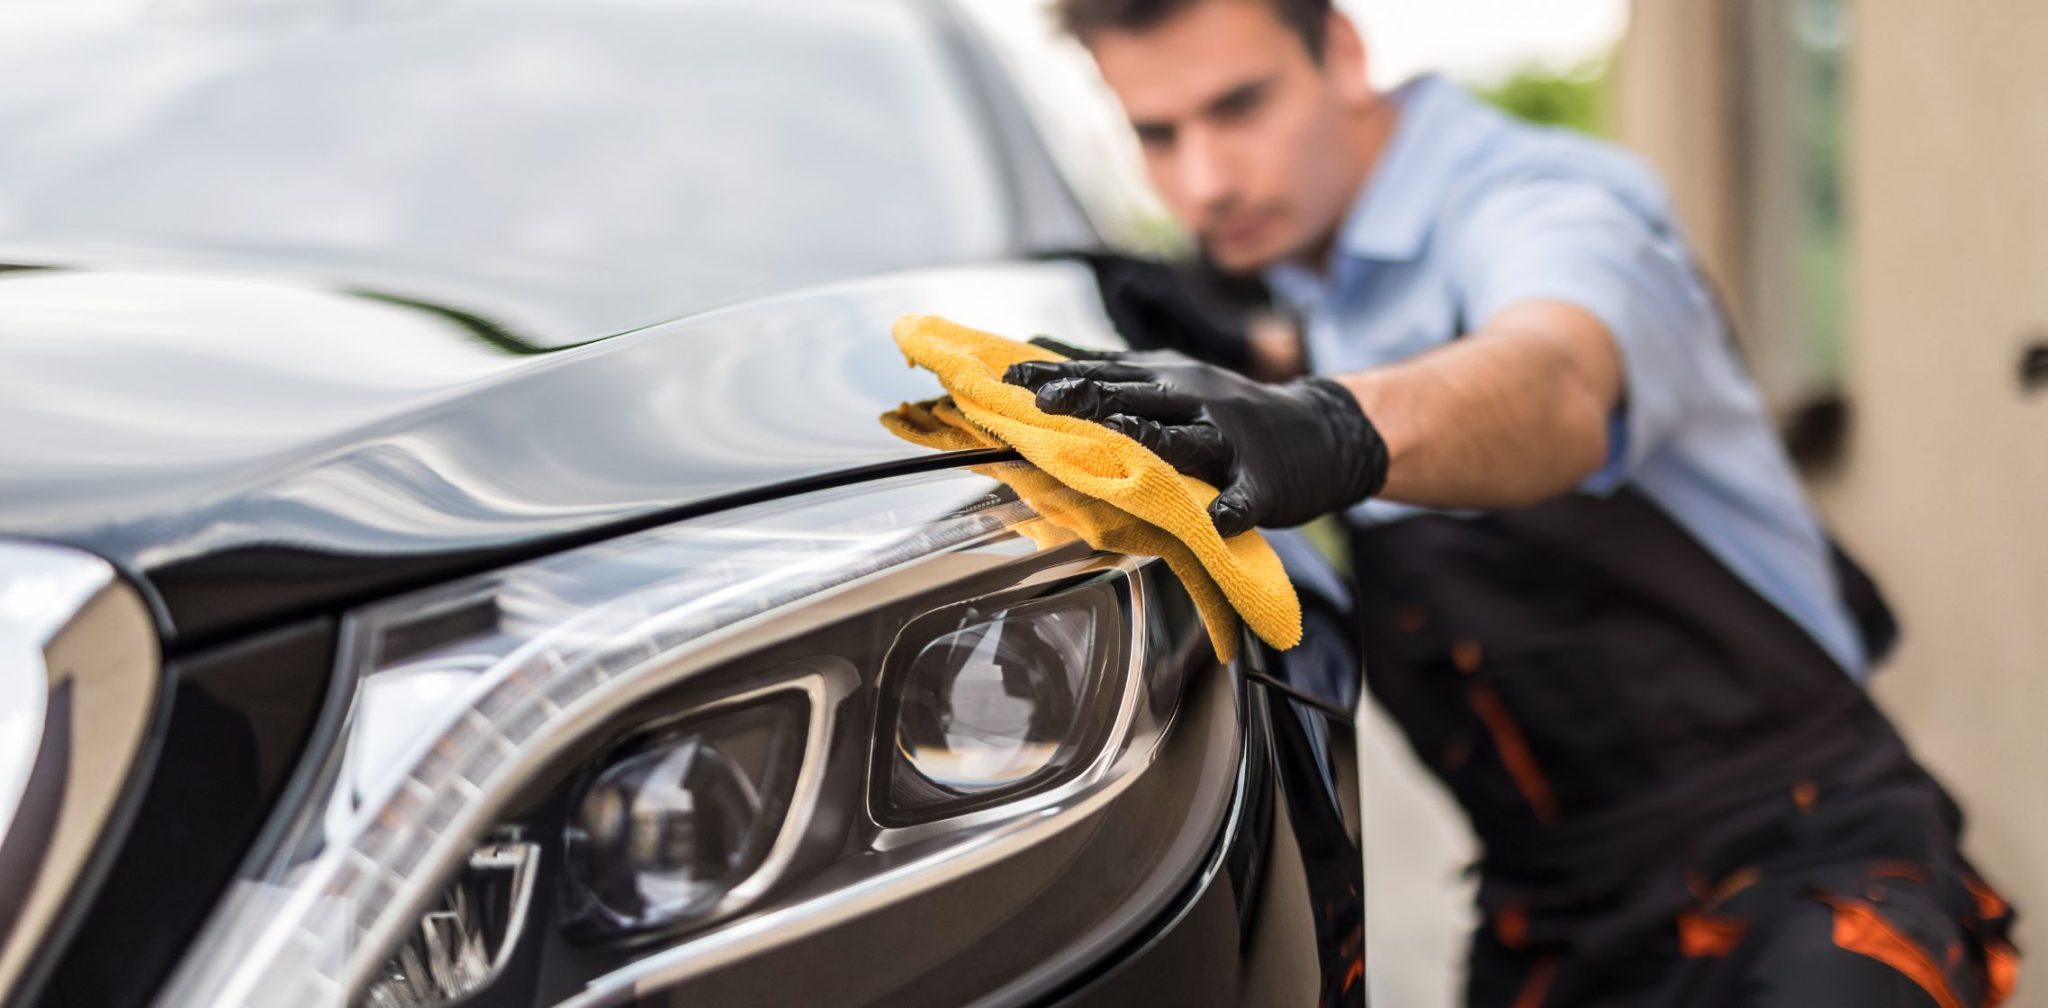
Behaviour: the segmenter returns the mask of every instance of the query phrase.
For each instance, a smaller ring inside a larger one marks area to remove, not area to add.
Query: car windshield
[[[909,0],[356,0],[346,3],[154,2],[115,14],[67,7],[67,0],[0,16],[0,262],[221,262],[307,276],[477,315],[545,346],[575,342],[792,286],[897,268],[1000,255],[1012,242],[1003,182],[951,55]]]

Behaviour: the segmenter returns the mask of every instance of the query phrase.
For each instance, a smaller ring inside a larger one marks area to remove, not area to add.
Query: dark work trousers
[[[1948,806],[1932,782],[1910,772],[1836,791],[1786,794],[1761,813],[1762,825],[1715,847],[1710,858],[1673,857],[1645,872],[1640,888],[1610,900],[1568,910],[1538,939],[1525,904],[1506,894],[1473,938],[1467,1004],[1508,1008],[1542,1005],[1821,1008],[1828,1006],[1975,1006],[1993,1004],[2011,989],[2018,965],[2008,940],[2010,910],[1955,853]]]
[[[1367,685],[1466,811],[1484,847],[1477,870],[1483,923],[1474,938],[1466,998],[1473,1007],[1994,1005],[2011,990],[2019,960],[2008,939],[2012,911],[1958,853],[1961,814],[1942,788],[1916,764],[1886,718],[1809,634],[1735,576],[1642,494],[1628,487],[1609,497],[1570,494],[1532,508],[1466,517],[1431,514],[1352,532]]]

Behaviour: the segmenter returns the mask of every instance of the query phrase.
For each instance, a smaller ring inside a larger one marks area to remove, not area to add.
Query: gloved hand
[[[1079,259],[1092,269],[1106,310],[1117,331],[1137,350],[1174,349],[1197,359],[1242,373],[1249,370],[1253,362],[1250,340],[1240,313],[1223,304],[1206,304],[1187,277],[1172,264],[1108,251],[1080,250],[1057,254],[1059,258]]]
[[[1257,526],[1294,526],[1370,497],[1385,484],[1388,460],[1385,444],[1350,392],[1331,380],[1311,376],[1280,385],[1263,384],[1170,350],[1109,353],[1073,348],[1042,336],[1031,341],[1074,359],[1065,362],[1024,362],[1008,368],[1003,380],[1033,390],[1037,407],[1047,412],[1090,419],[1135,439],[1184,473],[1218,486],[1220,493],[1208,510],[1219,532],[1227,538]]]

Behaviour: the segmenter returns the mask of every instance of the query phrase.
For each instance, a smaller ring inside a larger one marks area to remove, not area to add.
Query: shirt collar
[[[1390,97],[1400,110],[1399,120],[1375,168],[1350,209],[1338,240],[1338,247],[1349,256],[1401,262],[1417,256],[1454,178],[1456,162],[1482,135],[1491,121],[1477,102],[1452,83],[1436,75],[1424,75],[1400,87]]]
[[[1374,168],[1347,211],[1337,238],[1337,251],[1343,259],[1403,261],[1416,257],[1439,211],[1460,156],[1483,136],[1491,119],[1482,107],[1454,84],[1434,74],[1414,78],[1388,95],[1399,109],[1399,119]],[[1265,280],[1285,300],[1303,310],[1319,304],[1330,292],[1329,288],[1351,272],[1343,261],[1331,263],[1329,277],[1294,263],[1279,263],[1265,271]]]

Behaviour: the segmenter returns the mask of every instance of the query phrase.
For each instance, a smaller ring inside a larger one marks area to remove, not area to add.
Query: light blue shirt
[[[1271,286],[1303,319],[1309,361],[1318,373],[1344,373],[1403,360],[1481,326],[1506,306],[1529,299],[1561,299],[1600,318],[1618,344],[1624,367],[1625,399],[1615,415],[1609,462],[1581,488],[1602,495],[1632,482],[1735,573],[1801,625],[1853,675],[1862,676],[1862,645],[1838,592],[1825,538],[1769,421],[1761,397],[1742,369],[1719,309],[1699,277],[1662,186],[1645,164],[1611,146],[1568,132],[1523,124],[1479,103],[1448,81],[1424,76],[1393,94],[1401,113],[1394,134],[1343,225],[1326,275],[1287,265],[1268,271]],[[1397,520],[1417,509],[1370,500],[1349,515],[1363,524]]]

